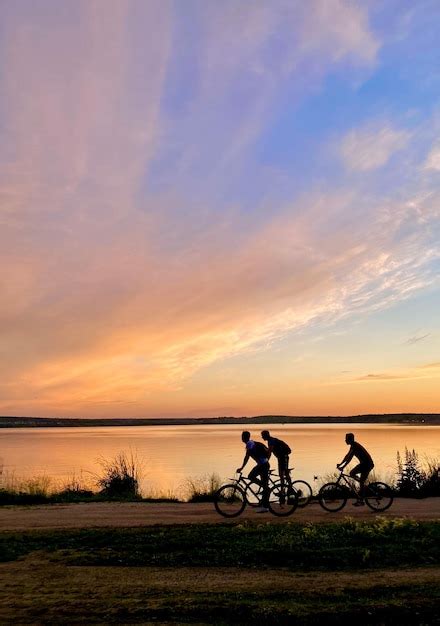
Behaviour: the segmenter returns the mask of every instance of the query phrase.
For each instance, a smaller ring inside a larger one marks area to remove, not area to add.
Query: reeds
[[[47,502],[50,497],[52,481],[49,476],[43,475],[37,476],[26,479],[18,478],[15,473],[6,472],[2,472],[0,488],[0,504],[13,504],[17,503],[24,504],[37,504]]]
[[[213,501],[215,492],[218,490],[222,483],[220,477],[215,473],[207,474],[200,476],[195,476],[189,477],[185,480],[183,488],[185,499],[189,502],[208,502]]]

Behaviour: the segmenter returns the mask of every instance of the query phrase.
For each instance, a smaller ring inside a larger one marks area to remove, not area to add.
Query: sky
[[[440,46],[440,3],[436,0],[263,0],[38,0],[0,1],[0,414],[75,417],[163,417],[278,414],[301,415],[348,415],[396,412],[440,412]]]

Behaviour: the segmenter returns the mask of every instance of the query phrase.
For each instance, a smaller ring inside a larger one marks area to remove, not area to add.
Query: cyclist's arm
[[[350,462],[354,455],[354,452],[351,448],[344,458],[338,465],[339,469],[342,469]]]
[[[268,455],[267,457],[269,460],[273,452],[273,448],[274,449],[272,445],[269,445],[268,448]]]
[[[242,465],[240,468],[237,468],[237,472],[241,472],[243,470],[247,463],[250,457],[250,456],[249,452],[246,452]]]

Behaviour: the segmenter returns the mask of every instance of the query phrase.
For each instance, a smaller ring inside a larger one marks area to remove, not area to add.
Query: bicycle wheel
[[[216,493],[214,497],[214,505],[217,512],[222,516],[230,518],[238,516],[242,513],[246,505],[245,495],[242,489],[238,486],[234,484],[228,484],[221,487]]]
[[[336,512],[342,509],[345,505],[348,498],[348,494],[346,489],[338,483],[327,483],[322,486],[318,494],[319,504],[326,510],[330,512]]]
[[[374,482],[365,486],[365,502],[369,508],[375,511],[384,511],[390,507],[394,499],[391,488],[387,484],[380,482]]]
[[[289,493],[287,487],[281,488],[281,484],[275,484],[270,491],[269,496],[269,509],[271,513],[277,516],[289,516],[295,511],[298,505],[298,496],[297,492]]]
[[[305,507],[310,501],[312,497],[312,489],[310,485],[306,481],[300,480],[296,480],[292,482],[292,487],[298,495],[298,507]]]

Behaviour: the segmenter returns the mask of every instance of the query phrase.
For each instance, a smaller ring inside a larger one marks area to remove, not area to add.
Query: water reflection
[[[44,474],[53,478],[58,484],[81,472],[95,474],[99,472],[99,458],[110,459],[121,451],[133,450],[144,462],[145,474],[142,486],[144,491],[152,489],[179,491],[186,477],[217,472],[223,479],[232,476],[235,468],[241,463],[244,450],[240,435],[245,426],[240,425],[202,425],[188,426],[16,429],[2,429],[1,434],[1,455],[6,476],[12,473],[21,478]],[[324,475],[334,470],[336,464],[348,451],[343,437],[348,430],[353,431],[358,439],[372,454],[376,468],[384,479],[392,478],[395,471],[396,450],[404,451],[405,447],[416,449],[421,457],[440,457],[440,426],[358,425],[278,425],[270,424],[251,427],[252,437],[260,439],[260,431],[267,427],[273,435],[285,439],[293,450],[292,461],[296,476],[313,482],[313,475]]]

